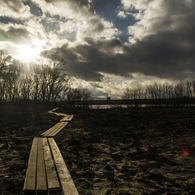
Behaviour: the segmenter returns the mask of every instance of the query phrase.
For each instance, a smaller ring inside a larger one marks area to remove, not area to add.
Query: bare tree
[[[10,55],[7,54],[9,53],[5,50],[0,50],[0,101],[5,101],[6,99],[7,94],[6,93],[6,76],[8,68],[7,65],[10,63],[12,59]]]
[[[161,102],[157,105],[157,103],[155,103],[160,101],[152,101],[156,99],[161,99],[167,106],[169,101],[165,101],[165,99],[172,99],[172,105],[180,106],[184,106],[186,104],[190,104],[191,100],[187,100],[186,98],[193,98],[195,93],[195,81],[190,81],[188,80],[184,82],[185,81],[180,80],[179,82],[174,85],[173,83],[171,84],[167,83],[163,84],[155,83],[157,82],[144,86],[138,86],[134,89],[126,88],[126,91],[124,92],[123,99],[151,99],[150,103],[156,106],[161,106],[162,106]]]
[[[192,98],[193,94],[193,83],[191,81],[187,80],[185,84],[185,93],[186,97],[191,98]]]
[[[5,77],[5,82],[6,80],[5,84],[6,82],[5,88],[7,95],[8,99],[6,100],[10,101],[14,101],[14,100],[19,98],[19,82],[18,82],[22,69],[22,67],[19,61],[17,60],[13,60],[11,64],[9,65],[7,65],[7,71]]]
[[[12,58],[8,53],[8,51],[4,50],[0,50],[0,77],[7,69],[7,65],[11,62]]]
[[[66,68],[64,60],[59,58],[57,55],[54,55],[49,59],[44,60],[39,64],[42,68],[40,77],[41,79],[41,88],[42,100],[45,101],[45,100],[50,101],[50,100],[55,101],[59,96],[61,91],[63,90],[65,83],[67,83],[69,79],[68,78],[66,75]]]
[[[130,88],[126,88],[126,91],[125,91],[123,96],[121,97],[124,99],[132,99],[132,90]]]
[[[87,89],[80,86],[75,89],[70,88],[69,79],[66,74],[66,64],[64,60],[59,57],[58,53],[53,54],[48,57],[50,58],[42,58],[36,63],[30,64],[28,68],[21,62],[16,60],[12,60],[11,56],[9,56],[7,51],[3,50],[0,50],[0,101],[13,101],[19,99],[31,100],[48,101],[69,100],[88,100],[92,98],[91,92]]]
[[[76,88],[69,88],[67,92],[67,101],[83,101],[90,100],[92,99],[92,95],[90,91],[86,88],[85,88],[81,85],[80,85]]]
[[[179,82],[179,83],[176,84],[174,88],[175,95],[174,93],[175,98],[183,98],[185,94],[184,91],[185,93],[184,88],[184,83],[181,79]]]

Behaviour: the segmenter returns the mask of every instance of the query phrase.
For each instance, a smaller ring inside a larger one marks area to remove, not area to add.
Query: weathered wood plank
[[[33,140],[33,142],[31,148],[28,164],[25,180],[23,190],[26,192],[35,192],[36,190],[36,173],[37,157],[37,151],[38,139],[36,136]]]
[[[57,170],[60,180],[62,188],[64,195],[79,195],[74,183],[69,172],[61,154],[61,153],[58,147],[53,138],[48,138],[48,139],[50,145],[54,160]]]
[[[44,155],[43,146],[42,139],[44,138],[39,138],[38,145],[38,150],[37,167],[37,193],[42,192],[47,192],[47,184],[46,179],[45,168]]]
[[[69,115],[66,116],[59,121],[63,122],[67,120],[65,119],[67,119]]]
[[[64,123],[65,122],[60,122],[60,125],[57,127],[59,128],[57,128],[51,132],[46,136],[51,137],[57,135],[54,133],[58,131],[58,133],[61,129],[62,130]]]
[[[60,120],[61,122],[70,121],[71,121],[74,115],[68,115],[66,116]]]
[[[67,121],[73,120],[72,119],[74,115],[69,115],[67,119]]]
[[[44,135],[44,136],[49,137],[51,137],[50,133],[51,135],[52,133],[52,132],[59,129],[60,127],[61,129],[62,124],[61,123],[57,123],[57,124],[56,128],[54,128],[50,131],[49,131],[45,134]]]
[[[57,113],[59,117],[60,116],[67,116],[67,114],[63,113]]]
[[[57,126],[60,126],[60,123],[58,123],[52,127],[40,135],[45,136],[46,136],[50,133],[55,129],[59,127]]]
[[[49,113],[53,113],[55,110],[60,109],[58,107],[53,109],[49,111],[47,112]]]
[[[69,122],[61,122],[61,126],[57,129],[56,129],[49,134],[48,137],[53,137],[61,131],[68,123]]]
[[[47,138],[43,138],[42,140],[43,142],[44,156],[46,172],[47,178],[47,182],[49,191],[58,191],[60,190],[60,186],[59,182],[55,168],[52,157],[51,153],[47,140]]]
[[[52,127],[40,135],[45,136],[48,134],[52,131],[59,126],[59,123],[58,123]]]
[[[52,114],[56,114],[58,116],[66,116],[67,114],[55,112],[51,112]]]

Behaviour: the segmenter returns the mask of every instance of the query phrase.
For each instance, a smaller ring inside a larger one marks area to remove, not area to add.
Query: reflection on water
[[[92,109],[110,109],[117,108],[115,109],[120,108],[127,108],[127,105],[90,105],[89,108]]]

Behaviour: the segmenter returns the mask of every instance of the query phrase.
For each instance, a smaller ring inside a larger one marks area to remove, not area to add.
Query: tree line
[[[90,91],[80,85],[76,88],[71,87],[71,82],[66,73],[67,68],[64,60],[59,58],[58,55],[51,55],[50,58],[42,58],[35,62],[28,64],[28,65],[18,60],[14,59],[10,56],[6,50],[0,50],[0,102],[14,101],[21,100],[30,100],[47,102],[66,101],[88,100],[92,99],[92,95]]]
[[[180,80],[179,82],[174,84],[166,83],[162,84],[155,82],[151,84],[145,85],[139,85],[135,88],[134,89],[130,88],[126,88],[126,89],[123,95],[123,99],[131,100],[147,100],[151,99],[151,103],[153,99],[153,103],[156,104],[155,102],[161,102],[155,100],[174,100],[172,101],[161,101],[164,102],[171,102],[174,104],[180,106],[192,101],[188,100],[195,97],[195,80],[185,80],[187,81]],[[137,101],[138,103],[139,105],[139,101]]]

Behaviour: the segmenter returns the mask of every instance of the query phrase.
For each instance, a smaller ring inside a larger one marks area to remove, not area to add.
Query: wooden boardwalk
[[[52,137],[53,137],[65,127],[69,123],[65,121],[70,121],[73,117],[73,115],[69,115],[57,113],[65,117],[61,121],[54,126],[40,135],[45,137],[34,137],[30,153],[28,164],[24,185],[23,190],[25,193],[36,194],[45,194],[66,195],[79,195],[79,194],[71,177],[68,170],[60,151],[56,143]],[[53,113],[54,110],[49,112]]]
[[[58,116],[63,116],[65,117],[61,119],[60,122],[55,125],[40,135],[47,137],[53,137],[59,133],[68,123],[68,122],[72,120],[73,116],[74,115],[66,115],[68,114],[53,112],[58,108],[51,110],[53,111],[49,111],[49,113],[54,114],[56,114]]]
[[[58,123],[54,126],[43,133],[40,135],[48,137],[53,137],[63,129],[68,123],[69,122],[60,122]]]

